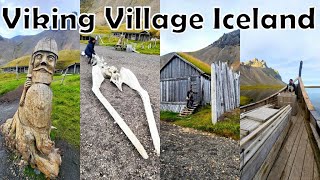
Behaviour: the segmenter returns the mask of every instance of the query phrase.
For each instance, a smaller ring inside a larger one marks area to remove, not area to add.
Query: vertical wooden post
[[[298,81],[298,89],[297,87],[298,94],[297,92],[298,96],[298,99],[302,100],[301,99],[302,95],[300,85],[300,78]],[[299,77],[301,78],[302,71],[303,61],[300,61],[299,72]]]
[[[301,77],[302,68],[303,62],[304,61],[300,61],[299,73],[299,77]]]
[[[215,68],[215,64],[213,64],[215,63],[211,64],[211,104],[212,110],[211,108],[212,112],[211,111],[212,115],[212,123],[215,124],[216,124],[217,120],[217,114],[216,97],[217,99],[216,94],[216,77]]]

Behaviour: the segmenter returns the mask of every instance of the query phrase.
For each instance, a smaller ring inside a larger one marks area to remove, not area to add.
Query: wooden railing
[[[311,142],[311,146],[313,150],[315,158],[319,172],[320,172],[320,117],[319,112],[316,111],[311,101],[310,100],[305,88],[304,84],[300,76],[298,79],[299,84],[298,87],[298,93],[299,103],[301,104],[300,107],[304,112],[304,117],[309,138],[310,142]]]
[[[277,92],[263,99],[256,102],[245,105],[240,107],[240,111],[241,113],[244,112],[260,107],[267,104],[275,104],[277,101],[277,95],[282,92],[286,90],[286,87],[284,87]]]

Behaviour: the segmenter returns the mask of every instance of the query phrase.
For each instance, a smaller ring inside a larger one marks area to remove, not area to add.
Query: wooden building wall
[[[176,112],[180,112],[182,108],[186,105],[186,99],[187,93],[192,84],[192,90],[197,94],[194,94],[194,101],[203,105],[210,103],[210,78],[201,74],[198,70],[189,64],[185,62],[177,56],[172,60],[161,70],[160,75],[160,89],[161,99],[160,97],[161,105],[161,110],[167,110]]]
[[[18,67],[12,67],[2,68],[3,71],[9,73],[16,73],[18,70],[18,73],[28,73],[28,67],[26,66],[20,66]]]

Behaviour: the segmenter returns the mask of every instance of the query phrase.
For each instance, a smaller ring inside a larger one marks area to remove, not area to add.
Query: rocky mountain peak
[[[253,67],[266,68],[268,68],[267,64],[264,60],[260,60],[257,58],[252,59],[254,60],[250,60],[246,62],[244,62],[244,66],[245,65]]]
[[[234,30],[236,31],[231,31],[233,32],[223,34],[223,36],[222,36],[216,41],[212,44],[210,45],[213,46],[221,48],[224,48],[226,46],[240,46],[240,30]]]

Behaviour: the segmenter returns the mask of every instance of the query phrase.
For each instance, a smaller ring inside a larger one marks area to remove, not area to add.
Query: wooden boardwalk
[[[300,108],[300,112],[296,116],[292,116],[292,125],[282,146],[278,154],[277,160],[276,160],[271,169],[267,179],[273,180],[278,179],[287,179],[291,180],[295,179],[299,179],[308,180],[306,179],[315,180],[319,180],[320,178],[319,174],[312,149],[308,137],[307,131],[306,129],[303,115]]]

